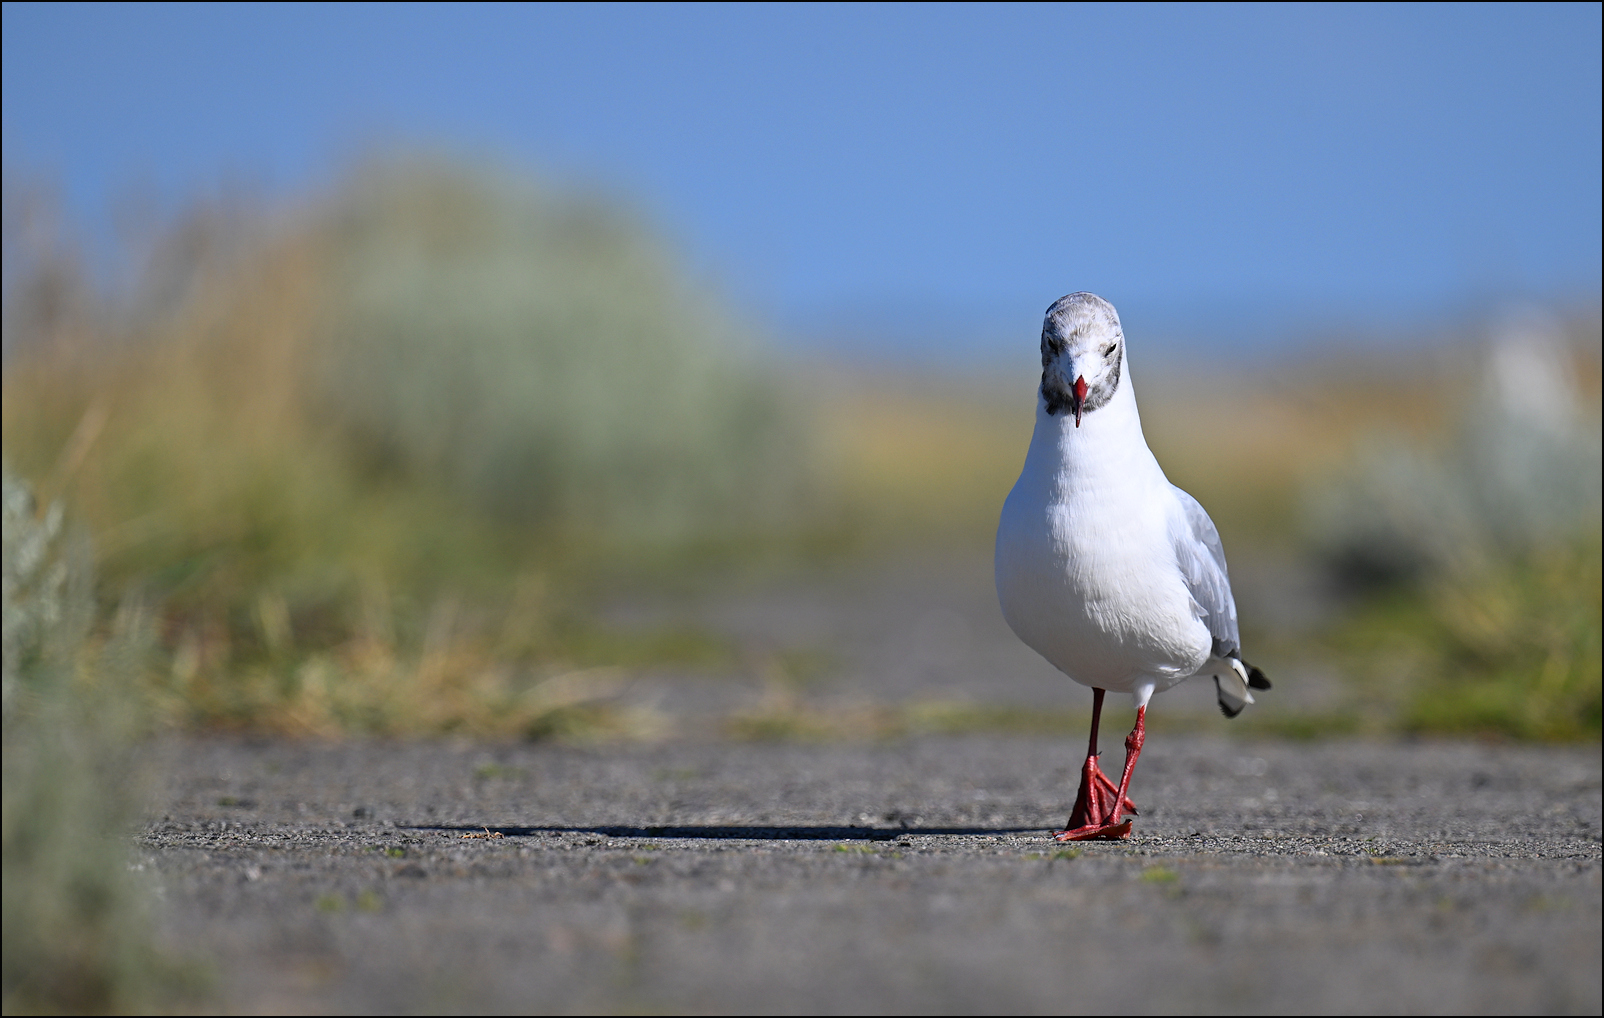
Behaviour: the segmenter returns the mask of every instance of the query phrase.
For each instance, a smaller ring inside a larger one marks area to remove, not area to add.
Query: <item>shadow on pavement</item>
[[[853,840],[888,841],[903,836],[934,835],[963,836],[1044,832],[1047,827],[903,827],[891,828],[844,826],[580,826],[494,827],[475,825],[403,825],[399,829],[450,831],[496,834],[506,837],[522,837],[550,834],[590,833],[619,838],[666,838],[764,840]]]

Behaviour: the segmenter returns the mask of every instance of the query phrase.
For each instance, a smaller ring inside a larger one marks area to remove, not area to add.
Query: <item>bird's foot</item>
[[[1116,827],[1125,813],[1141,815],[1128,797],[1119,801],[1117,807],[1118,789],[1099,767],[1096,755],[1089,755],[1083,767],[1077,798],[1067,821],[1066,828],[1070,831]]]
[[[1093,824],[1053,833],[1056,841],[1098,840],[1116,840],[1129,838],[1132,830],[1132,821],[1127,820],[1118,824]]]

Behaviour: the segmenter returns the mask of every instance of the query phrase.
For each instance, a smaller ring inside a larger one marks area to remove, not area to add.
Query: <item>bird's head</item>
[[[1119,387],[1124,357],[1124,338],[1117,313],[1111,304],[1091,293],[1074,293],[1056,300],[1047,310],[1041,337],[1041,351],[1043,370],[1040,392],[1050,416],[1073,413],[1078,428],[1083,416],[1108,404]]]

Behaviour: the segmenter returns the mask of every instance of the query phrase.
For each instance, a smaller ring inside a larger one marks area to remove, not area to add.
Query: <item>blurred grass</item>
[[[815,476],[801,418],[782,382],[713,298],[679,277],[663,244],[627,216],[599,203],[553,195],[520,179],[438,161],[412,160],[371,165],[311,210],[277,218],[212,207],[195,208],[149,256],[134,299],[118,309],[92,304],[54,257],[8,287],[4,415],[5,454],[52,495],[64,494],[93,534],[103,601],[143,589],[161,606],[160,631],[170,666],[153,681],[162,713],[181,724],[311,732],[515,734],[545,729],[545,713],[578,708],[551,700],[552,683],[585,700],[571,674],[644,660],[699,663],[726,652],[703,639],[600,632],[583,608],[585,578],[636,559],[746,542],[791,525],[804,511]]]
[[[157,664],[141,680],[159,718],[179,726],[309,734],[631,737],[664,732],[665,719],[627,705],[628,677],[648,665],[730,673],[746,658],[725,639],[685,628],[650,632],[601,625],[593,608],[613,590],[902,554],[986,549],[1032,430],[1034,371],[1015,377],[842,369],[779,359],[685,274],[664,242],[614,203],[556,192],[504,171],[424,158],[374,161],[316,200],[278,214],[198,203],[151,246],[121,301],[98,300],[57,237],[26,239],[41,202],[8,192],[4,453],[92,532],[102,615],[134,595],[153,605]],[[1175,481],[1209,506],[1234,560],[1311,560],[1339,594],[1316,630],[1275,651],[1324,655],[1351,675],[1358,709],[1288,720],[1289,730],[1488,732],[1524,738],[1596,737],[1596,674],[1579,665],[1599,633],[1596,582],[1553,562],[1598,562],[1597,545],[1487,537],[1443,542],[1448,515],[1468,534],[1483,516],[1527,520],[1536,510],[1498,495],[1463,513],[1492,463],[1536,462],[1544,448],[1466,427],[1463,409],[1482,398],[1476,357],[1349,355],[1249,374],[1168,365],[1156,354],[1135,364],[1148,439]],[[731,732],[1003,730],[1017,724],[982,707],[920,717],[810,719],[800,699],[731,720]],[[1581,358],[1573,380],[1596,435],[1598,358]],[[1476,636],[1477,598],[1497,602],[1502,636]],[[1372,579],[1353,584],[1355,552],[1372,557]],[[1476,552],[1445,569],[1443,545]]]
[[[842,528],[858,551],[871,544],[881,547],[952,545],[989,548],[994,539],[998,511],[1019,471],[1034,422],[1031,379],[1023,379],[1023,394],[994,379],[966,380],[937,374],[864,372],[853,374],[838,371],[820,372],[814,381],[821,457],[828,467]]]
[[[152,638],[147,617],[136,604],[126,604],[104,624],[97,624],[85,542],[65,534],[59,505],[38,513],[30,490],[7,470],[4,475],[3,864],[3,1000],[5,1013],[124,1013],[165,1009],[195,990],[195,975],[161,954],[148,939],[147,896],[131,877],[126,838],[141,817],[147,772],[140,743],[149,719],[138,691],[140,674],[149,663]]]
[[[1405,732],[1497,736],[1522,739],[1563,740],[1598,739],[1603,718],[1600,633],[1601,589],[1600,546],[1595,539],[1564,550],[1492,567],[1471,575],[1434,579],[1423,592],[1399,588],[1368,598],[1334,634],[1335,651],[1350,660],[1356,678],[1386,720]]]
[[[1350,609],[1325,633],[1325,644],[1353,677],[1369,727],[1414,732],[1534,739],[1598,739],[1601,731],[1601,518],[1604,514],[1596,325],[1591,343],[1575,344],[1551,321],[1529,317],[1508,322],[1474,358],[1480,373],[1446,415],[1442,436],[1431,444],[1384,432],[1368,435],[1341,469],[1305,487],[1306,530],[1311,552],[1349,593]]]

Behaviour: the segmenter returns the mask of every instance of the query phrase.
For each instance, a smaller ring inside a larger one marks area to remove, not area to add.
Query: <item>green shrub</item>
[[[1309,501],[1310,532],[1315,549],[1332,573],[1355,593],[1355,604],[1330,635],[1331,646],[1346,663],[1384,724],[1412,731],[1555,739],[1599,738],[1601,727],[1601,467],[1599,410],[1573,384],[1579,363],[1556,338],[1529,330],[1510,333],[1481,356],[1487,370],[1446,447],[1435,450],[1397,439],[1371,438],[1349,472],[1312,490]]]
[[[370,165],[322,200],[278,218],[200,207],[181,220],[126,306],[54,298],[62,259],[21,260],[8,308],[3,437],[11,462],[69,500],[95,537],[96,569],[107,601],[143,589],[157,607],[166,660],[151,680],[161,715],[180,724],[323,732],[549,731],[550,680],[639,658],[642,641],[604,632],[587,618],[585,599],[596,578],[780,539],[797,523],[813,477],[806,422],[780,372],[706,292],[689,281],[664,244],[625,213],[462,163],[394,160]],[[563,732],[608,713],[566,704]]]
[[[518,526],[608,533],[616,540],[707,535],[735,527],[773,527],[809,467],[792,406],[778,376],[767,376],[752,341],[709,296],[692,286],[661,244],[613,207],[552,194],[527,181],[439,162],[408,162],[372,168],[336,197],[329,211],[327,260],[337,279],[320,351],[317,407],[355,440],[368,463],[412,476],[442,479]]]
[[[87,554],[82,542],[64,538],[59,504],[38,517],[29,487],[4,471],[3,999],[5,1012],[122,1012],[150,1007],[174,988],[172,969],[151,949],[144,898],[129,880],[128,837],[138,818],[142,793],[136,738],[141,719],[136,686],[150,631],[136,609],[121,611],[109,634],[97,637]]]
[[[1597,540],[1565,550],[1467,573],[1440,576],[1420,587],[1395,589],[1370,596],[1339,627],[1332,642],[1373,704],[1387,711],[1386,726],[1419,733],[1484,735],[1553,740],[1596,739],[1600,734],[1604,681],[1601,677],[1601,555]]]

